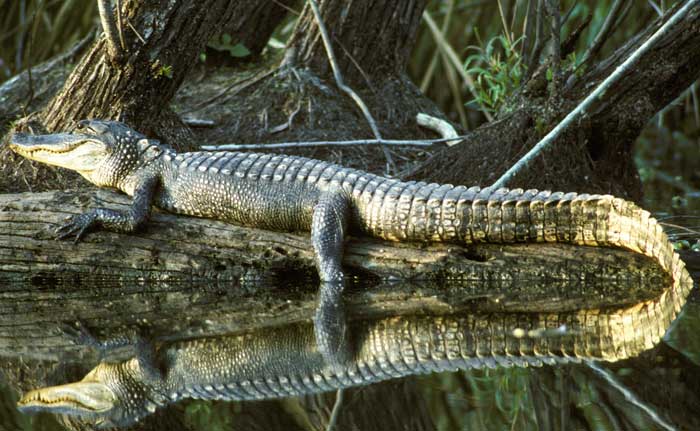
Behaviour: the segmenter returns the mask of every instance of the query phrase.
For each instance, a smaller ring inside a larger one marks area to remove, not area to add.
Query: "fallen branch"
[[[365,145],[399,145],[428,147],[436,143],[446,142],[449,146],[454,145],[462,141],[466,136],[459,136],[455,130],[449,122],[421,113],[416,116],[416,120],[419,125],[434,130],[443,136],[443,138],[433,139],[411,140],[373,139],[368,139],[337,141],[290,142],[286,143],[254,144],[229,144],[213,146],[209,145],[201,146],[203,150],[213,151],[230,150],[245,150],[297,148],[324,146],[342,146]],[[298,109],[296,110],[282,126],[291,126],[291,122]]]
[[[602,97],[607,90],[645,53],[662,37],[672,28],[685,17],[692,7],[697,6],[700,0],[690,0],[680,9],[620,65],[613,72],[553,129],[524,156],[509,169],[491,187],[498,188],[504,187],[513,177],[545,148],[551,144],[572,122],[598,99]]]
[[[216,122],[213,120],[202,119],[192,118],[182,118],[183,123],[190,127],[195,128],[207,128],[216,126]]]
[[[296,148],[324,146],[341,146],[364,145],[401,145],[427,147],[437,143],[460,141],[469,135],[457,135],[455,136],[449,136],[445,138],[417,140],[370,139],[349,140],[341,141],[323,141],[301,142],[272,143],[268,144],[229,144],[212,146],[208,145],[200,146],[204,150],[212,151],[229,150],[246,150]]]
[[[458,144],[463,141],[461,139],[457,139],[459,136],[453,126],[447,121],[422,113],[418,113],[416,119],[418,125],[435,131],[440,134],[444,138],[448,138],[455,139],[446,142],[448,146],[452,146]]]

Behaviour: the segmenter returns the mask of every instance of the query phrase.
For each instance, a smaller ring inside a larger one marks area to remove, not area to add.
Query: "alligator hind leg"
[[[346,363],[349,359],[349,345],[347,341],[347,328],[342,295],[344,288],[344,275],[342,268],[343,245],[349,212],[349,201],[347,195],[341,190],[323,192],[314,208],[312,220],[311,235],[319,275],[321,280],[318,304],[314,320],[316,342],[319,350],[328,364],[334,366]]]
[[[343,253],[343,245],[349,212],[349,203],[347,195],[342,190],[323,192],[313,210],[311,230],[311,238],[319,275],[322,281],[343,281],[344,277],[341,264]]]
[[[351,359],[351,353],[347,323],[342,293],[344,286],[344,282],[321,282],[318,302],[314,318],[314,330],[317,347],[327,364],[333,367],[347,365]]]

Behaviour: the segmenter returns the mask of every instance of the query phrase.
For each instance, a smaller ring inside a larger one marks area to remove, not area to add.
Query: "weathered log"
[[[315,274],[312,251],[307,235],[273,232],[237,226],[217,221],[155,212],[146,230],[129,235],[106,232],[91,233],[81,243],[54,240],[53,229],[67,217],[95,206],[124,209],[130,199],[107,190],[0,195],[0,278],[7,282],[0,296],[0,337],[10,341],[1,344],[0,355],[29,355],[36,358],[48,358],[64,350],[66,342],[55,331],[55,320],[80,318],[101,328],[147,321],[159,336],[216,334],[269,325],[278,325],[311,318],[316,304],[316,282],[309,277]],[[350,286],[346,299],[352,316],[377,317],[389,314],[424,312],[443,313],[476,307],[482,312],[499,311],[540,312],[632,304],[659,294],[669,280],[657,265],[643,256],[621,250],[559,245],[486,245],[468,248],[454,245],[399,244],[354,237],[348,241],[344,262],[351,274],[361,275],[363,280],[386,280],[380,287]],[[35,341],[30,346],[22,340],[29,335]],[[411,285],[395,280],[412,280]]]
[[[313,253],[306,234],[281,233],[242,227],[214,220],[180,216],[155,211],[147,227],[138,233],[126,235],[104,231],[90,234],[78,244],[67,241],[54,241],[54,229],[68,217],[98,206],[124,211],[130,203],[129,197],[106,190],[72,192],[68,191],[0,195],[0,269],[4,274],[19,273],[34,279],[64,273],[89,278],[97,274],[160,280],[202,277],[211,280],[245,280],[264,275],[313,274]],[[517,278],[568,280],[582,276],[618,278],[622,268],[634,268],[622,275],[658,276],[659,272],[640,256],[625,252],[559,245],[482,245],[469,247],[447,244],[394,243],[364,238],[352,238],[348,241],[344,263],[366,279],[437,280],[469,280],[476,281]]]
[[[316,283],[304,275],[314,274],[312,255],[307,235],[270,232],[215,221],[155,212],[147,228],[134,235],[94,232],[79,244],[54,240],[52,229],[67,217],[97,205],[122,209],[130,202],[127,197],[107,190],[0,195],[0,276],[5,282],[0,294],[0,370],[18,391],[81,377],[84,370],[56,368],[56,362],[94,364],[97,354],[72,343],[59,329],[59,324],[79,319],[102,335],[114,334],[126,325],[146,324],[157,341],[215,335],[311,319],[316,303]],[[369,288],[351,284],[345,297],[350,318],[382,317],[388,314],[457,312],[461,310],[498,311],[538,311],[603,307],[636,302],[659,293],[669,280],[650,259],[621,250],[557,245],[489,245],[470,248],[451,245],[396,244],[355,237],[349,241],[344,262],[350,272],[372,278],[412,278],[413,283],[389,282]],[[301,411],[318,413],[328,410],[332,395],[282,401],[301,404]],[[252,423],[260,423],[260,413],[285,404],[271,402],[245,405]],[[356,404],[360,393],[374,400],[387,385],[350,392]],[[343,421],[358,423],[365,408],[346,409]],[[405,414],[414,421],[428,420],[427,414]],[[81,423],[66,423],[70,429],[93,429]],[[396,400],[419,396],[412,389]],[[277,421],[286,418],[284,408],[274,415]],[[275,283],[256,282],[268,276],[277,279]],[[182,410],[169,412],[176,418],[182,418]],[[152,429],[153,421],[138,429]]]

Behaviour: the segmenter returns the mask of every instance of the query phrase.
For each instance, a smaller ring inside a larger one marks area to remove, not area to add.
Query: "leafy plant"
[[[153,76],[156,78],[165,77],[172,80],[173,74],[173,69],[171,65],[160,64],[160,60],[156,60],[151,66],[153,72]]]
[[[521,38],[511,42],[504,34],[493,38],[483,47],[469,47],[475,49],[476,53],[468,56],[464,64],[467,73],[475,76],[476,97],[474,101],[479,104],[482,108],[491,112],[495,112],[499,110],[507,98],[519,87],[524,71],[520,54],[516,48]]]
[[[234,415],[235,407],[228,403],[201,401],[188,402],[185,411],[185,420],[191,430],[199,430],[218,431],[231,430],[233,425],[232,419]]]
[[[247,47],[241,43],[233,43],[232,36],[228,34],[224,34],[219,37],[212,39],[207,45],[208,47],[221,52],[228,52],[231,57],[240,58],[249,56],[251,54]]]

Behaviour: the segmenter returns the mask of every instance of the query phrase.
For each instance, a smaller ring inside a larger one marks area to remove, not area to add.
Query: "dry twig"
[[[416,146],[427,147],[437,143],[442,143],[463,140],[470,135],[459,135],[451,137],[435,139],[416,140],[372,139],[349,140],[343,141],[323,141],[301,142],[272,143],[264,144],[229,144],[213,146],[209,145],[200,146],[204,150],[212,151],[227,150],[247,150],[270,149],[298,148],[324,146],[343,146],[366,145],[393,145]]]
[[[121,49],[126,52],[126,45],[124,40],[123,31],[121,9],[121,0],[115,0],[116,13],[117,23],[117,27],[120,43]]]
[[[336,84],[341,90],[350,96],[360,109],[369,125],[376,140],[381,141],[382,137],[375,120],[364,102],[358,94],[351,88],[345,84],[335,56],[327,30],[323,21],[317,4],[315,0],[307,0],[313,12],[326,52],[329,62],[331,66]],[[382,146],[383,151],[387,162],[387,167],[395,171],[395,165],[392,159],[391,155],[386,147]]]
[[[332,411],[328,424],[325,431],[332,431],[336,426],[337,420],[339,416],[341,406],[343,402],[344,390],[339,388],[336,392],[336,399]]]
[[[459,135],[451,124],[445,120],[422,113],[418,113],[416,119],[418,125],[435,131],[440,134],[444,138],[450,138],[455,139],[446,142],[448,146],[452,146],[458,144],[463,141],[460,139],[456,139]]]

